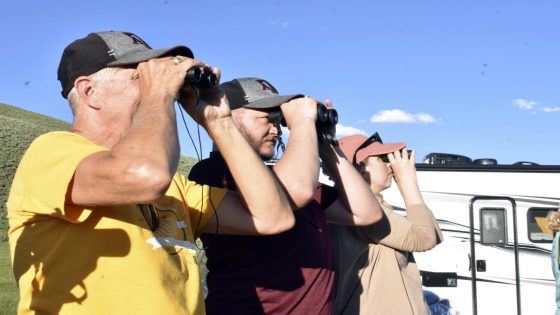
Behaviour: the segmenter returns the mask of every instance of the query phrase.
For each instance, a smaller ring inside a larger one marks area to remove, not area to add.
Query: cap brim
[[[174,47],[156,50],[141,50],[129,53],[121,57],[117,60],[108,64],[108,66],[119,66],[132,65],[149,60],[155,58],[180,55],[185,57],[194,58],[192,51],[186,46],[176,46]]]
[[[358,151],[356,155],[356,160],[358,163],[370,156],[375,156],[382,155],[398,151],[406,147],[406,143],[389,143],[383,144],[378,142],[374,142],[365,148]]]
[[[262,109],[278,107],[283,104],[289,101],[297,98],[304,97],[304,95],[302,94],[294,94],[296,95],[277,96],[264,98],[244,105],[242,107],[254,109]]]

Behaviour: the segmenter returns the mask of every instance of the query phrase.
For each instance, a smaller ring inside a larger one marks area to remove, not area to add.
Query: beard
[[[245,125],[238,126],[240,131],[249,144],[258,155],[264,160],[270,160],[274,155],[275,151],[275,147],[277,139],[277,136],[268,134],[266,136],[262,137],[251,134],[251,133]]]

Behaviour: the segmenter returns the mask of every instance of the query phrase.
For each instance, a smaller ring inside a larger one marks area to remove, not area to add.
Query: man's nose
[[[280,126],[276,124],[272,123],[271,124],[269,131],[270,134],[278,135],[278,133]]]

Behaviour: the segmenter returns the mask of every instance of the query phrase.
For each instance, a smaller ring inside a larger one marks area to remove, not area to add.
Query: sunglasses
[[[383,144],[383,142],[381,138],[378,133],[379,132],[376,132],[368,138],[355,150],[352,161],[353,165],[356,165],[357,152],[365,148],[371,144],[377,142]]]

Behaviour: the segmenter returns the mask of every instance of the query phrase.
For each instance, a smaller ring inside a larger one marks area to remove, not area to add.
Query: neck
[[[126,132],[117,127],[124,125],[116,122],[112,122],[101,119],[99,116],[95,115],[75,115],[72,132],[83,136],[101,146],[111,149],[122,137]]]

